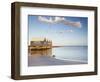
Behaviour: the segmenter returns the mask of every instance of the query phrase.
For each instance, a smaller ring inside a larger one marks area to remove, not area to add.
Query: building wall
[[[52,42],[48,41],[31,41],[30,47],[31,46],[35,46],[33,47],[38,46],[52,46]]]

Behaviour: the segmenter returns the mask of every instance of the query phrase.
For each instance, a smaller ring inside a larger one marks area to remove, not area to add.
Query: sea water
[[[63,60],[79,61],[86,62],[88,61],[88,47],[86,46],[66,46],[62,47],[58,47],[52,48],[52,55],[56,56],[55,57],[55,58]]]

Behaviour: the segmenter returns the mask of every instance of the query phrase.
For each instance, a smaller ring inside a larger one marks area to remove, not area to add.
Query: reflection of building
[[[33,49],[50,49],[52,46],[52,41],[48,40],[45,38],[43,40],[35,41],[34,40],[30,41],[30,47],[31,51]]]
[[[29,55],[36,56],[47,56],[51,57],[52,55],[52,49],[50,48],[48,49],[43,49],[35,50],[31,50],[29,53]]]

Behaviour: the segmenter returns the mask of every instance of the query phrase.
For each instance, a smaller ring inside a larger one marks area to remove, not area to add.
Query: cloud
[[[51,16],[48,20],[47,18],[42,16],[38,16],[38,20],[45,23],[53,23]]]
[[[81,24],[78,20],[78,22],[74,22],[67,20],[63,21],[64,24],[70,26],[81,28]]]
[[[82,27],[80,26],[82,26],[80,21],[75,22],[71,21],[68,20],[63,17],[56,17],[58,16],[54,17],[51,17],[47,18],[43,16],[38,16],[38,20],[45,23],[49,23],[53,24],[58,23],[62,23],[66,25],[75,27],[80,28]]]
[[[66,30],[58,32],[62,34],[63,33],[69,33],[70,32],[71,33],[75,31],[72,30]]]
[[[63,17],[55,17],[54,22],[57,23],[62,22],[66,19]]]
[[[45,23],[50,23],[54,24],[55,23],[59,23],[63,21],[64,21],[64,17],[51,17],[47,18],[42,16],[38,16],[38,20]]]

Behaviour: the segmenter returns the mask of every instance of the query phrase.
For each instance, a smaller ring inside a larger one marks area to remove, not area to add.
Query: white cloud
[[[75,31],[72,30],[66,30],[58,32],[62,34],[63,33],[71,33]]]
[[[75,22],[71,21],[68,20],[63,17],[56,17],[58,16],[54,17],[51,17],[47,18],[43,16],[38,16],[38,20],[45,23],[52,23],[50,24],[58,23],[62,23],[66,25],[75,27],[80,28],[81,28],[81,22],[79,21]]]
[[[78,22],[68,21],[70,20],[67,20],[63,21],[64,24],[69,26],[78,27],[76,28],[81,28],[81,24],[78,20]]]
[[[63,17],[55,17],[54,22],[57,23],[62,22],[66,19]]]
[[[38,20],[42,22],[49,23],[53,23],[52,19],[51,18],[47,19],[47,18],[42,16],[38,16]]]
[[[55,18],[51,17],[47,18],[42,16],[38,16],[38,20],[45,23],[58,23],[63,21],[64,19],[64,17],[53,17]]]

